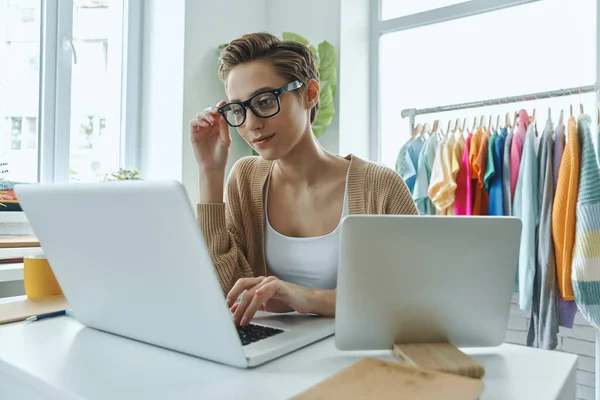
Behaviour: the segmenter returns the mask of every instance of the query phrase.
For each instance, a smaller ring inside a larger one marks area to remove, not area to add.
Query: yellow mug
[[[28,256],[24,258],[24,284],[25,292],[28,298],[33,299],[63,294],[62,290],[47,260],[44,256]]]

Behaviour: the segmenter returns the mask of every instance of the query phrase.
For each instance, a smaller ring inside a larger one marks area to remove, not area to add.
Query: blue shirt
[[[428,191],[431,178],[432,169],[435,158],[436,150],[439,144],[438,135],[434,134],[429,137],[425,142],[422,147],[418,160],[417,174],[414,188],[413,197],[419,213],[421,215],[435,215],[435,208],[429,197]]]
[[[488,215],[496,215],[500,216],[504,215],[503,183],[503,169],[502,167],[504,155],[505,140],[508,133],[506,128],[503,128],[500,134],[496,136],[491,153],[493,155],[494,175],[491,177],[490,184],[488,210]]]
[[[518,269],[519,307],[525,311],[531,311],[533,289],[536,267],[536,233],[539,220],[538,187],[538,163],[535,145],[536,139],[534,122],[529,127],[526,134],[513,204],[514,215],[522,221],[522,229]]]
[[[415,137],[404,144],[400,150],[396,162],[396,172],[402,177],[411,193],[411,195],[414,191],[414,187],[416,179],[419,155],[423,146],[424,142],[421,137]]]

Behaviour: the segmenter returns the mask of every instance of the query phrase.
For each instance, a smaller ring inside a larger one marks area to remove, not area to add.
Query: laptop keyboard
[[[243,346],[259,341],[278,334],[284,332],[283,330],[279,329],[273,328],[257,325],[250,324],[247,326],[237,326],[237,330]]]

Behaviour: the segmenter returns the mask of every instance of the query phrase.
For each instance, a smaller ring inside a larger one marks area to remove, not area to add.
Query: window
[[[452,5],[459,3],[467,2],[467,0],[427,0],[409,1],[387,0],[381,0],[381,16],[383,20],[401,17]]]
[[[0,0],[0,59],[9,61],[0,63],[0,163],[5,164],[5,179],[17,181],[40,182],[95,181],[102,180],[105,173],[116,170],[135,159],[137,148],[125,147],[122,143],[136,143],[125,139],[125,135],[137,135],[135,124],[125,124],[125,120],[135,121],[137,117],[126,112],[139,99],[122,96],[129,85],[137,85],[139,60],[131,59],[141,48],[141,35],[131,34],[133,29],[141,29],[141,2],[137,0],[75,0],[71,2],[32,0]],[[134,127],[125,132],[124,126]],[[127,39],[127,33],[135,40]]]
[[[405,30],[385,34],[380,37],[379,48],[379,108],[381,125],[379,146],[380,162],[393,167],[400,147],[409,137],[409,120],[400,118],[400,110],[408,108],[425,108],[575,87],[593,85],[596,81],[596,1],[568,2],[564,0],[545,0]],[[417,116],[416,122],[431,122],[435,119],[440,119],[445,130],[448,121],[455,122],[456,118],[468,118],[467,126],[472,127],[474,117],[485,116],[486,123],[491,114],[495,123],[498,116],[524,108],[531,114],[535,107],[538,117],[538,129],[543,129],[548,107],[552,107],[553,121],[557,121],[561,108],[568,115],[570,105],[574,104],[577,114],[580,102],[593,118],[596,107],[595,93],[580,95],[576,93],[571,96],[437,114]],[[522,26],[528,29],[510,29],[510,26]]]
[[[37,130],[39,95],[41,10],[39,1],[2,0],[0,4],[0,59],[4,61],[0,63],[0,163],[4,164],[4,169],[9,171],[4,177],[13,180],[36,181],[38,167]]]
[[[119,168],[120,154],[120,106],[122,72],[121,67],[123,44],[122,26],[123,10],[116,1],[76,1],[73,16],[73,47],[77,63],[73,65],[71,87],[70,180],[91,181],[102,179],[105,173]]]

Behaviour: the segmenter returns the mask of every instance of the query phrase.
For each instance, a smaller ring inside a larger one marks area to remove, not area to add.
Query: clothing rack
[[[600,88],[600,84],[595,85],[590,85],[550,91],[527,94],[515,96],[498,98],[451,105],[447,105],[430,108],[417,109],[413,108],[405,109],[401,111],[402,118],[409,117],[410,133],[414,125],[416,115],[430,114],[444,112],[483,107],[528,101],[569,96],[573,95],[590,93],[594,92]]]
[[[498,105],[553,98],[596,92],[596,99],[597,103],[594,109],[593,121],[600,120],[598,115],[600,104],[600,65],[598,65],[598,82],[594,85],[590,85],[521,95],[464,103],[419,109],[414,108],[404,109],[401,112],[402,118],[409,117],[409,132],[412,133],[415,122],[415,116],[421,115],[475,108]],[[595,345],[595,396],[596,400],[600,400],[600,330],[596,330]],[[600,144],[599,142],[597,152],[600,160]],[[600,15],[600,0],[598,0],[598,11]],[[598,28],[600,41],[600,24]]]

